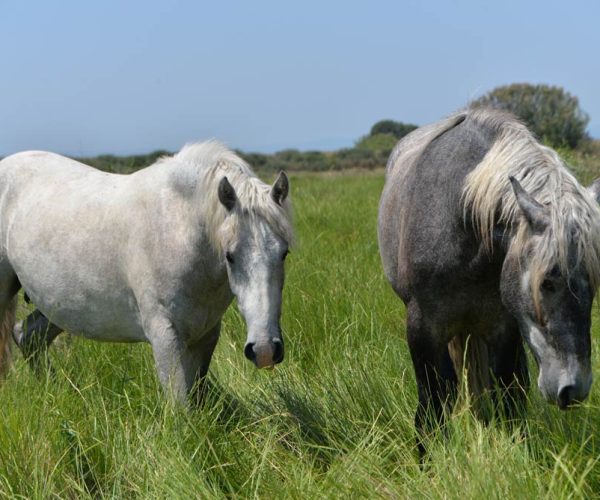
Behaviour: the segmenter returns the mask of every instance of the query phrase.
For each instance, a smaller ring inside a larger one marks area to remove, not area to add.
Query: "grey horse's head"
[[[280,326],[282,295],[284,280],[284,262],[288,253],[288,242],[282,232],[273,227],[272,220],[242,206],[234,189],[225,176],[219,183],[218,192],[219,200],[228,212],[228,219],[229,234],[224,243],[223,253],[231,290],[236,297],[239,309],[247,324],[247,338],[244,350],[245,356],[259,368],[271,367],[284,359],[284,343]],[[263,203],[273,204],[269,213],[283,216],[282,207],[288,195],[289,185],[287,176],[282,171],[274,184],[270,188],[269,195]]]
[[[550,207],[538,203],[515,179],[510,178],[517,202],[526,222],[513,237],[508,249],[501,276],[501,292],[503,302],[518,322],[521,333],[530,347],[539,367],[538,387],[545,399],[564,409],[577,402],[581,402],[588,396],[592,382],[590,329],[592,304],[595,292],[595,286],[581,256],[581,247],[578,243],[577,223],[556,235],[557,223],[551,219],[560,215],[552,212]]]

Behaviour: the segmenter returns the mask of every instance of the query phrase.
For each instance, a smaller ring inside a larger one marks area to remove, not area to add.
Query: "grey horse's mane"
[[[584,266],[589,276],[591,286],[596,289],[600,283],[600,210],[594,198],[573,176],[555,151],[539,143],[522,123],[509,114],[484,108],[468,110],[468,118],[497,133],[496,140],[481,162],[466,178],[463,190],[463,200],[466,220],[470,217],[483,242],[491,251],[494,227],[499,224],[512,229],[514,236],[511,243],[511,251],[521,252],[530,239],[529,227],[518,205],[508,176],[514,176],[526,191],[550,210],[551,230],[545,232],[536,244],[530,265],[532,290],[535,302],[538,303],[537,292],[546,272],[556,263],[564,274],[568,274],[569,246],[575,244],[575,261]]]
[[[263,218],[276,233],[291,245],[294,238],[289,197],[280,205],[271,198],[271,186],[261,181],[246,162],[235,153],[218,141],[211,140],[201,143],[186,144],[175,156],[162,158],[159,163],[173,164],[172,183],[182,191],[198,196],[199,209],[210,241],[220,253],[226,242],[236,234],[242,214],[252,219]],[[230,215],[218,200],[218,186],[223,177],[226,177],[235,190],[238,202]]]

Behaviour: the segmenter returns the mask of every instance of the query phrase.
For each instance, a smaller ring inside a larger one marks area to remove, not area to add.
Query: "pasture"
[[[205,408],[191,412],[170,403],[162,396],[148,344],[105,344],[64,336],[50,350],[56,376],[37,379],[16,351],[14,367],[0,389],[0,496],[36,498],[66,497],[215,498],[230,496],[273,498],[365,497],[432,498],[544,498],[589,497],[600,491],[600,386],[597,382],[583,408],[565,413],[543,402],[534,387],[530,392],[529,419],[520,431],[513,433],[497,421],[485,427],[473,418],[464,404],[454,412],[446,434],[432,437],[426,467],[420,468],[416,459],[413,417],[417,398],[414,377],[406,343],[403,306],[383,277],[376,238],[377,205],[383,184],[383,172],[335,174],[297,174],[290,179],[299,242],[288,258],[282,324],[286,345],[286,360],[273,371],[258,371],[244,358],[245,325],[233,306],[228,312],[209,375],[214,387]],[[597,304],[593,314],[593,367],[597,379],[600,372],[600,325]],[[28,311],[21,299],[17,316],[22,319]],[[581,171],[586,182],[590,173]]]

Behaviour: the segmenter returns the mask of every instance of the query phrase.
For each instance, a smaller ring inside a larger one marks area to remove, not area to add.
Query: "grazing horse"
[[[259,180],[243,160],[216,141],[186,146],[178,153],[130,175],[109,174],[55,154],[44,152],[24,152],[0,160],[0,318],[4,318],[0,333],[1,347],[13,329],[15,295],[21,287],[41,311],[32,318],[36,325],[15,338],[39,346],[47,345],[62,329],[95,340],[129,342],[145,341],[151,344],[160,382],[180,400],[203,394],[201,389],[220,331],[222,317],[235,296],[248,330],[244,353],[260,369],[283,361],[283,340],[279,324],[284,276],[284,261],[293,238],[287,178],[282,171],[272,187]]]
[[[600,281],[600,212],[597,201],[600,190],[597,181],[587,190],[580,185],[553,150],[538,143],[524,125],[506,113],[485,109],[470,109],[410,133],[397,144],[387,164],[385,185],[380,202],[378,224],[379,247],[386,277],[407,308],[407,337],[416,377],[419,403],[415,418],[420,452],[424,451],[421,438],[436,423],[442,423],[455,398],[457,383],[465,368],[469,390],[477,395],[495,385],[503,401],[499,409],[512,418],[524,408],[529,379],[523,339],[529,346],[539,367],[538,387],[544,398],[564,409],[587,397],[592,382],[590,329],[592,301]]]

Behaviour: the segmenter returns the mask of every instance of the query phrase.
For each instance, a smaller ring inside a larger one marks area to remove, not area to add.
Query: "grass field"
[[[384,174],[301,175],[291,178],[299,243],[288,259],[282,326],[286,341],[286,359],[274,372],[258,371],[244,358],[245,325],[233,307],[226,314],[222,336],[211,366],[211,378],[217,386],[206,408],[192,412],[165,402],[158,385],[148,345],[101,344],[66,336],[58,340],[50,353],[58,375],[53,379],[36,379],[19,356],[0,392],[0,497],[50,498],[55,497],[190,498],[255,497],[270,498],[375,497],[418,498],[574,498],[600,495],[600,384],[596,384],[584,408],[563,413],[542,401],[535,388],[530,391],[529,419],[523,432],[509,433],[500,422],[483,427],[463,408],[454,413],[447,435],[432,438],[425,468],[418,467],[414,447],[413,417],[416,404],[416,387],[405,339],[404,310],[382,275],[376,239],[376,212]],[[600,370],[598,306],[594,307],[593,362],[596,375]],[[20,317],[27,311],[21,304]]]

